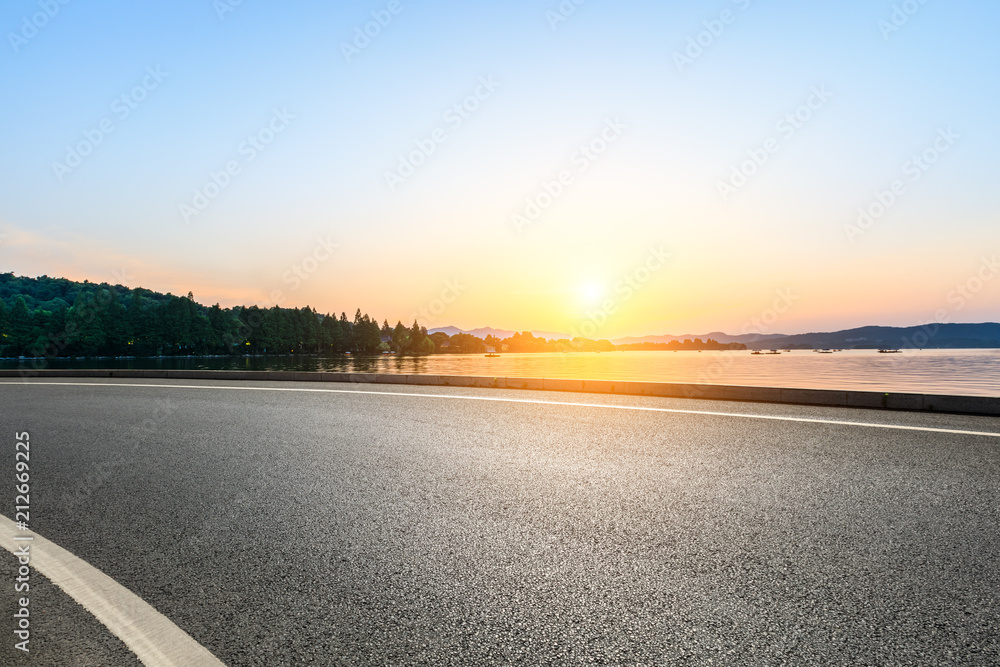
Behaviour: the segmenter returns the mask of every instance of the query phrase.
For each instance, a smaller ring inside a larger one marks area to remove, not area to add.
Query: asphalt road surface
[[[227,665],[379,664],[997,665],[1000,661],[1000,439],[1000,419],[564,393],[393,386],[197,381],[10,381],[0,384],[1,514],[14,519],[14,433],[28,431],[31,444],[31,528],[134,592]],[[31,654],[13,649],[16,560],[0,549],[0,665],[139,665],[131,651],[88,612],[38,573],[32,577]]]

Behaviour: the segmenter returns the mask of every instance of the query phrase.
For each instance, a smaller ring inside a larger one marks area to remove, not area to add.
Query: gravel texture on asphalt
[[[264,392],[124,386],[36,386],[39,382],[0,385],[0,433],[6,434],[0,476],[13,481],[13,432],[31,433],[32,529],[100,569],[147,601],[229,665],[370,664],[997,665],[1000,656],[1000,438],[558,405],[416,398],[387,392],[453,394],[768,414],[1000,432],[1000,419],[526,391],[393,387],[377,394]],[[63,594],[39,582],[39,614],[36,656],[10,665],[131,665],[119,642]],[[12,558],[3,551],[0,566],[3,609],[13,609]],[[219,385],[210,381],[152,381],[146,384]],[[0,633],[12,645],[9,612]],[[0,512],[13,517],[12,492]],[[295,387],[295,383],[241,385]]]
[[[140,661],[121,641],[107,631],[91,614],[39,573],[31,571],[28,579],[29,590],[17,593],[13,591],[14,582],[18,575],[19,562],[7,550],[0,550],[0,583],[5,593],[0,598],[0,613],[3,642],[0,646],[0,665],[14,667],[18,665],[64,665],[78,667],[141,667]],[[13,635],[12,617],[19,608],[16,601],[27,594],[29,602],[30,632],[27,655],[13,645],[22,640]],[[3,539],[11,538],[4,534]]]

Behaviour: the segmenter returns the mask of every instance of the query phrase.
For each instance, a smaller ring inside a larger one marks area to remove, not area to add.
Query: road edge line
[[[8,534],[30,539],[19,540],[17,546],[29,545],[29,566],[45,577],[89,612],[132,651],[144,665],[151,667],[226,667],[221,661],[184,631],[137,595],[104,573],[70,552],[30,530],[19,530],[17,523],[0,513],[0,529]],[[3,547],[13,555],[17,555],[10,537],[3,540]]]

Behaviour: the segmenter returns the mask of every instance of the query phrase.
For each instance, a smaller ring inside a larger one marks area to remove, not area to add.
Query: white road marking
[[[224,664],[166,617],[136,595],[100,571],[69,552],[34,532],[19,530],[14,521],[0,514],[0,529],[6,536],[31,537],[30,541],[14,541],[9,537],[3,540],[4,547],[13,554],[19,548],[29,544],[30,567],[50,580],[91,613],[132,650],[143,664],[151,667],[220,666]]]
[[[989,432],[916,426],[796,417],[694,410],[592,403],[499,397],[407,392],[339,389],[323,389],[299,387],[268,387],[130,383],[58,382],[20,382],[0,382],[0,385],[36,386],[55,385],[59,386],[142,387],[252,391],[296,392],[305,393],[335,393],[404,396],[431,398],[551,405],[669,413],[739,418],[763,420],[849,426],[988,437],[1000,438],[1000,432]]]

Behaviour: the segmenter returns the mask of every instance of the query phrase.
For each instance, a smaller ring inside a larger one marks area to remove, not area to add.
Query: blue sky
[[[3,87],[0,222],[0,265],[19,274],[56,275],[194,294],[202,302],[310,305],[322,311],[365,309],[381,320],[420,317],[424,324],[568,331],[585,326],[595,336],[740,329],[770,307],[780,290],[793,290],[796,302],[770,327],[791,332],[875,324],[909,325],[945,316],[951,321],[996,321],[1000,282],[982,268],[998,248],[996,176],[1000,6],[990,2],[603,2],[450,3],[421,1],[339,3],[188,0],[167,4],[8,1],[0,12]],[[386,177],[423,145],[434,147],[401,183]],[[877,211],[897,180],[900,193],[866,229],[858,227],[859,208]],[[648,276],[639,270],[657,248],[671,259]],[[977,276],[981,284],[959,307],[949,295]],[[345,58],[345,48],[366,25],[375,35]],[[80,145],[88,153],[75,168],[60,167]],[[927,150],[935,162],[914,169],[907,161]],[[555,197],[546,192],[562,171],[568,180]],[[745,183],[733,187],[733,170],[745,165]],[[590,160],[579,152],[589,143],[603,149]],[[629,290],[615,288],[639,271]]]

